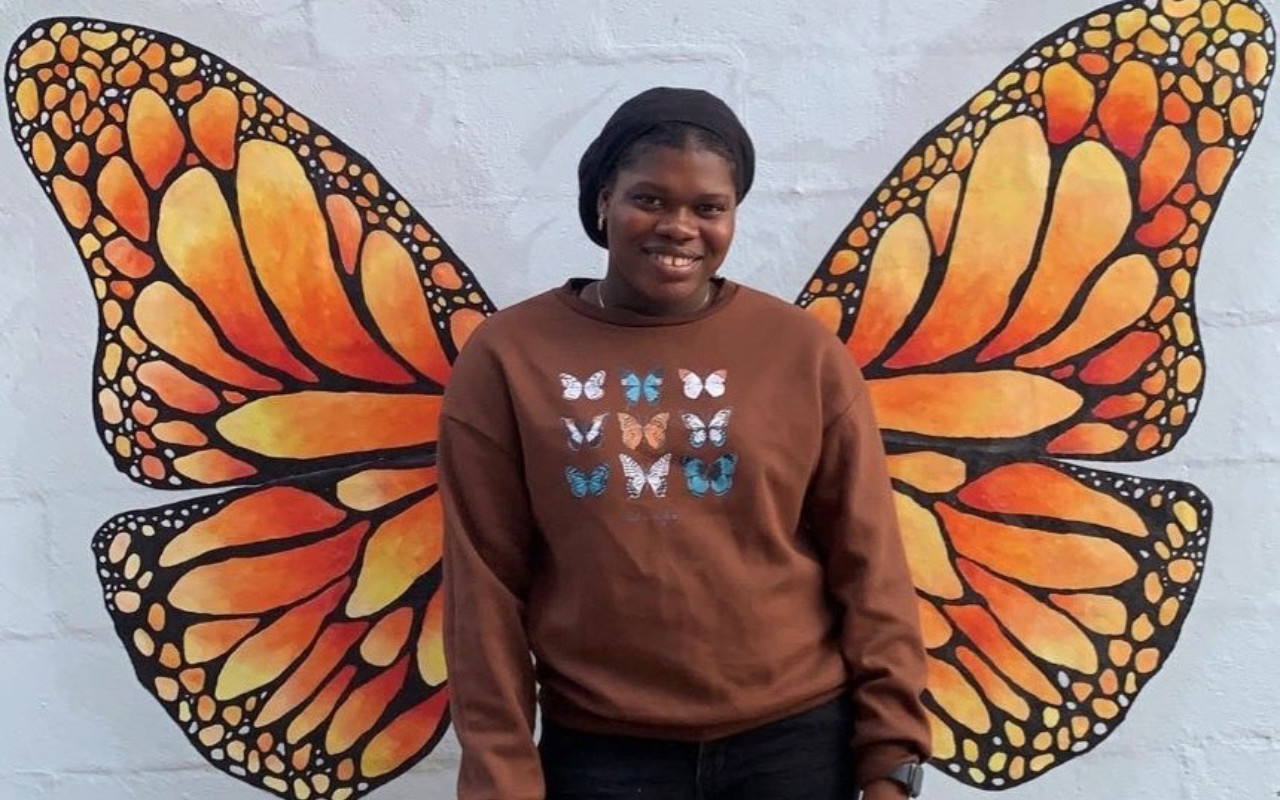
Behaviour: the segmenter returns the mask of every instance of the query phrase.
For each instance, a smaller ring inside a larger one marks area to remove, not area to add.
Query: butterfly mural
[[[431,751],[449,723],[438,587],[441,519],[433,457],[441,394],[457,351],[494,306],[456,253],[364,157],[222,58],[156,30],[70,17],[38,21],[15,42],[5,68],[6,101],[16,144],[79,251],[97,301],[99,334],[93,369],[94,422],[117,469],[143,486],[216,492],[111,518],[92,539],[106,606],[140,680],[197,750],[219,770],[284,797],[354,798],[394,779]],[[853,217],[797,300],[842,339],[865,373],[881,423],[930,656],[928,695],[937,766],[964,783],[993,790],[1022,784],[1092,748],[1113,732],[1171,653],[1203,572],[1212,508],[1193,485],[1101,471],[1078,462],[1146,460],[1171,450],[1194,418],[1205,375],[1192,291],[1203,241],[1224,189],[1254,135],[1273,70],[1274,36],[1267,12],[1255,1],[1157,0],[1111,4],[1046,36],[912,147]],[[648,467],[622,456],[629,492],[665,490],[669,461]],[[623,372],[619,381],[629,404],[657,401],[662,376]],[[607,385],[605,373],[561,377],[566,400],[600,400]],[[729,488],[733,462],[684,468],[687,480]],[[724,376],[680,374],[685,396],[720,396]],[[565,476],[574,495],[588,497],[609,477],[608,467]]]

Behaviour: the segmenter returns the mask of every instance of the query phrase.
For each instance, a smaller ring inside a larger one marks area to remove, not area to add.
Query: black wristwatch
[[[907,762],[896,767],[886,778],[899,784],[906,790],[908,797],[913,798],[919,797],[922,788],[924,773],[924,767],[916,762]]]

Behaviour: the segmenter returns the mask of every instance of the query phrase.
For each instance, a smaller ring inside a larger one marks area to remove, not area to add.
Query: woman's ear
[[[600,191],[597,198],[597,228],[600,232],[605,230],[610,193],[609,189],[605,188]]]

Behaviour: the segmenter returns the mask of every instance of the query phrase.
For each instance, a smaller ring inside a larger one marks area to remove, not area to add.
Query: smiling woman
[[[1267,665],[1280,654],[1268,607],[1271,486],[1280,485],[1266,354],[1276,339],[1272,175],[1280,130],[1260,122],[1276,58],[1271,20],[1260,0],[1071,0],[1055,4],[918,2],[813,21],[761,0],[629,5],[557,0],[555,14],[518,14],[505,4],[188,1],[162,19],[255,69],[146,26],[74,18],[34,21],[41,0],[16,0],[0,12],[14,39],[3,78],[14,149],[0,162],[6,274],[0,439],[0,515],[14,532],[0,570],[0,651],[10,677],[0,786],[58,783],[60,795],[95,796],[103,780],[124,781],[143,798],[171,796],[182,741],[223,774],[291,800],[357,800],[393,781],[430,795],[454,779],[455,748],[442,746],[455,678],[468,786],[509,766],[513,800],[620,782],[566,755],[612,756],[655,738],[677,770],[747,761],[814,779],[844,758],[861,781],[914,748],[880,747],[885,725],[860,716],[853,750],[836,739],[849,711],[823,697],[885,643],[824,622],[817,600],[850,583],[872,559],[824,536],[886,504],[870,484],[835,480],[879,469],[869,442],[883,439],[923,635],[934,776],[955,799],[1036,782],[1035,797],[1106,797],[1209,784],[1251,752],[1278,712]],[[547,285],[544,270],[595,264],[555,196],[608,111],[596,105],[639,75],[730,87],[768,148],[768,185],[720,249],[712,220],[736,219],[751,177],[749,142],[721,103],[697,106],[713,118],[647,114],[592,165],[580,212],[590,240],[609,250],[611,267],[498,316],[468,262],[503,301]],[[445,671],[442,468],[451,514],[477,531],[450,544],[453,670]],[[83,601],[94,572],[125,660],[103,658],[96,616]],[[1280,787],[1280,759],[1257,759],[1232,781],[1238,796]],[[784,733],[807,741],[804,763],[772,763],[747,745]],[[539,678],[550,732],[537,753],[526,721]],[[795,297],[813,321],[720,275]],[[121,0],[112,15],[158,20],[155,4]],[[134,501],[146,506],[113,515],[80,553],[81,532]],[[1112,460],[1139,474],[1182,474],[1200,485],[1104,470]],[[77,260],[86,279],[77,293],[62,284]],[[143,691],[120,690],[126,662]],[[484,691],[504,669],[519,679]],[[866,384],[834,362],[854,360]],[[879,781],[869,797],[903,790]]]
[[[884,456],[863,378],[834,337],[793,306],[716,277],[733,240],[737,207],[752,183],[754,153],[744,128],[722,101],[700,90],[652,88],[622,105],[582,156],[579,213],[589,238],[609,251],[603,280],[577,280],[498,314],[480,328],[457,362],[441,419],[440,469],[446,529],[445,634],[456,726],[463,750],[459,798],[609,798],[624,796],[842,800],[863,786],[868,800],[904,797],[929,754],[929,729],[921,699],[926,672],[912,585],[895,519]],[[545,730],[536,748],[532,736],[534,682],[541,683]],[[610,647],[598,646],[599,631],[610,631]],[[788,359],[761,359],[766,352],[787,352]]]
[[[709,304],[715,292],[712,281],[732,242],[736,218],[736,202],[732,163],[714,151],[701,149],[689,133],[680,148],[657,144],[643,150],[600,191],[600,215],[609,243],[608,272],[604,280],[587,285],[582,296],[596,300],[602,307],[615,306],[658,316],[694,312]]]

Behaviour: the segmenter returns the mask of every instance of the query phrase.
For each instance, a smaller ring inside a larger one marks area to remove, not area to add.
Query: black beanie
[[[724,141],[734,156],[737,200],[741,201],[750,189],[754,175],[754,148],[746,131],[732,110],[720,99],[703,90],[663,87],[657,87],[645,91],[626,101],[614,112],[600,133],[583,154],[578,167],[580,220],[589,238],[601,247],[607,247],[606,234],[597,227],[598,213],[597,202],[604,181],[628,147],[644,134],[659,124],[670,122],[684,123],[708,130]]]

